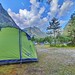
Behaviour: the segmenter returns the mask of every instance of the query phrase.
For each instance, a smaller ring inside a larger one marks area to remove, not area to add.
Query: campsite
[[[75,8],[75,0],[17,0],[15,3],[15,0],[9,0],[11,1],[5,0],[0,0],[0,75],[75,75]]]
[[[75,73],[75,48],[50,48],[47,46],[38,46],[40,45],[36,46],[37,50],[38,57],[39,61],[38,62],[28,63],[23,63],[22,65],[18,64],[17,64],[11,65],[13,64],[8,65],[4,65],[0,66],[0,75],[74,75]]]

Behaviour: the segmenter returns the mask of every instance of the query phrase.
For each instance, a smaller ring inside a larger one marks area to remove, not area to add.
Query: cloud
[[[34,5],[35,3],[36,5],[36,0],[30,0],[30,3]]]
[[[40,14],[44,13],[45,9],[45,7],[41,7],[39,13]]]
[[[38,2],[35,1],[37,0],[30,0],[31,4],[32,2],[31,9],[29,12],[27,9],[21,9],[20,8],[19,13],[17,13],[13,12],[9,7],[8,11],[9,15],[10,15],[18,26],[22,29],[32,26],[38,26],[40,28],[44,27],[45,25],[48,21],[49,20],[45,17],[41,18],[41,14],[45,11],[45,7],[41,7],[38,11],[39,6]],[[33,5],[36,4],[38,5]]]
[[[39,2],[36,2],[36,0],[30,0],[30,4],[31,2],[32,6],[39,7]]]
[[[52,17],[61,17],[65,15],[63,14],[66,14],[70,9],[74,3],[73,1],[69,0],[65,0],[62,5],[60,5],[58,4],[58,0],[52,0],[50,4],[50,11],[48,13],[49,16]]]
[[[58,0],[52,0],[50,4],[51,5],[50,8],[50,12],[48,12],[48,15],[52,17],[53,17],[57,14],[58,10]]]
[[[74,3],[70,0],[67,0],[64,2],[63,3],[59,10],[58,16],[62,17],[60,16],[63,16],[67,11],[68,13],[68,11],[71,7],[73,4]]]

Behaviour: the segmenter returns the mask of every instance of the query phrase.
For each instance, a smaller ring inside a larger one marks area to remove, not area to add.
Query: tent
[[[33,44],[30,39],[30,36],[26,33],[21,30],[15,23],[11,17],[9,15],[6,10],[5,11],[1,4],[0,3],[0,64],[4,64],[15,63],[19,63],[26,62],[37,61],[37,57],[36,50]]]

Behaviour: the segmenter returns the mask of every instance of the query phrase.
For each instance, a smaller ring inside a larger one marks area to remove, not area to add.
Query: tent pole
[[[19,29],[19,46],[20,58],[20,64],[22,64],[22,39],[21,41],[22,38],[21,33],[21,29]]]

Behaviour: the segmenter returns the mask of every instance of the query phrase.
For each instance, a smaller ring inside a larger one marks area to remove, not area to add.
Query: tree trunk
[[[56,32],[55,34],[56,31],[54,29],[54,45],[56,45]]]

